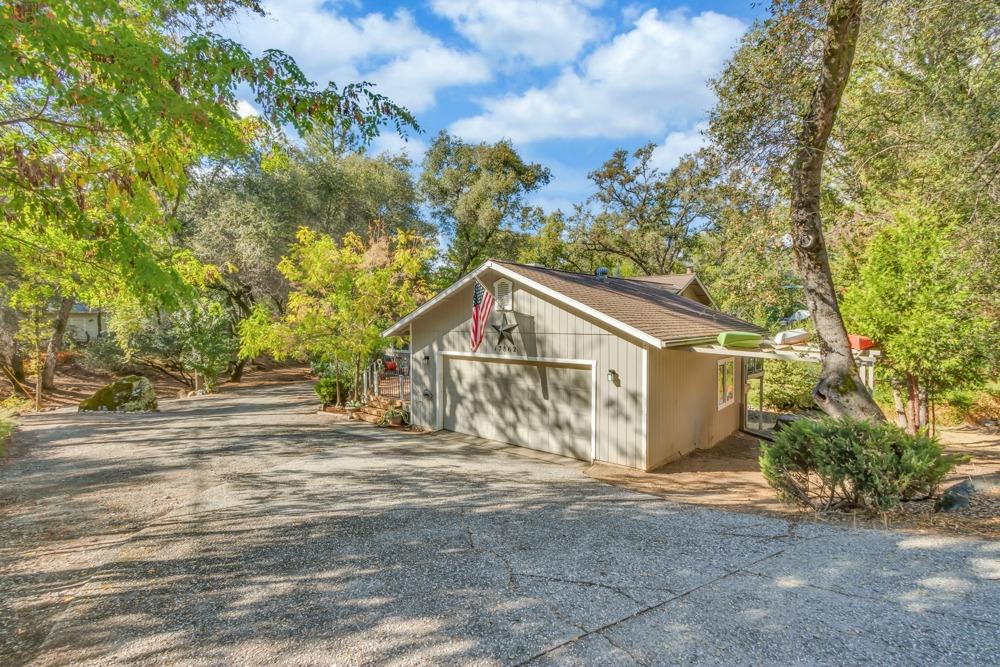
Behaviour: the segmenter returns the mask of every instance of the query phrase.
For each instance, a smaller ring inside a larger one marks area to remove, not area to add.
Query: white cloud
[[[566,62],[573,59],[585,45],[599,36],[604,29],[603,24],[588,11],[588,6],[596,3],[576,0],[507,0],[500,2],[493,0],[433,0],[431,4],[434,11],[452,22],[456,30],[476,45],[480,50],[503,59],[521,58],[538,65]]]
[[[250,102],[241,99],[237,101],[236,110],[237,115],[241,118],[253,117],[260,115],[258,111]]]
[[[717,74],[746,27],[737,19],[712,12],[692,16],[680,11],[663,14],[654,9],[645,12],[635,21],[631,29],[598,48],[577,67],[569,66],[552,82],[545,86],[532,88],[522,94],[481,101],[484,113],[457,121],[450,127],[453,132],[468,139],[493,140],[504,137],[520,142],[555,138],[618,137],[655,134],[673,127],[688,128],[701,117],[714,99],[705,81]]]
[[[404,138],[389,130],[385,130],[374,139],[368,149],[370,155],[379,155],[384,153],[395,154],[405,154],[415,163],[420,163],[427,149],[427,143],[412,135]]]
[[[443,87],[484,82],[491,78],[490,66],[482,56],[452,49],[417,26],[411,13],[402,8],[389,16],[379,13],[371,13],[356,19],[340,16],[327,0],[274,0],[266,4],[267,17],[245,16],[225,28],[226,33],[254,52],[259,53],[266,49],[279,49],[293,56],[305,75],[322,85],[331,80],[339,84],[368,80],[379,84],[378,91],[420,113],[434,105],[436,92]]]
[[[662,143],[655,148],[651,160],[652,164],[663,172],[667,172],[676,166],[682,156],[695,152],[707,144],[707,139],[704,133],[708,127],[707,123],[702,122],[689,129],[670,132]]]
[[[378,89],[397,103],[407,107],[411,112],[422,112],[434,106],[436,92],[439,88],[486,82],[491,76],[487,63],[480,57],[454,51],[437,44],[417,49],[394,60],[367,77],[378,85]]]

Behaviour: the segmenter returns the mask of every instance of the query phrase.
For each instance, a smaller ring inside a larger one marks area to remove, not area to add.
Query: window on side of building
[[[717,370],[717,405],[720,410],[732,404],[735,400],[734,358],[729,358],[718,361]]]

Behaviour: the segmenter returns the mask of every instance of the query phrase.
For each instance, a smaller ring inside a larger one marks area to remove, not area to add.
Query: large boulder
[[[965,509],[970,507],[973,497],[982,494],[997,493],[1000,489],[1000,473],[993,473],[969,478],[948,488],[935,503],[935,511],[944,512],[950,512]]]
[[[149,411],[155,411],[157,407],[156,395],[153,387],[149,380],[143,376],[131,375],[116,380],[98,390],[95,394],[81,402],[79,406],[79,411],[124,412]]]

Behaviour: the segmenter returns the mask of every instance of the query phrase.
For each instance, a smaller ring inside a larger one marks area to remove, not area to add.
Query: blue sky
[[[525,158],[545,164],[553,171],[553,182],[534,198],[547,209],[568,209],[591,193],[585,174],[602,164],[616,147],[634,148],[647,142],[657,143],[657,165],[669,169],[679,156],[700,146],[700,130],[714,99],[704,81],[717,74],[750,23],[763,11],[754,0],[680,3],[585,0],[427,0],[423,2],[359,2],[328,0],[265,0],[268,17],[243,16],[220,31],[256,52],[275,47],[293,55],[308,76],[320,83],[369,80],[378,90],[414,112],[424,131],[404,142],[390,134],[377,140],[375,150],[405,150],[418,162],[427,143],[443,128],[470,141],[512,140]]]

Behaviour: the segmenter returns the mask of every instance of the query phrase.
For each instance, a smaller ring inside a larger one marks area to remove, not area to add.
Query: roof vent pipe
[[[595,272],[596,279],[600,282],[606,282],[608,277],[609,271],[606,267],[598,267]]]

